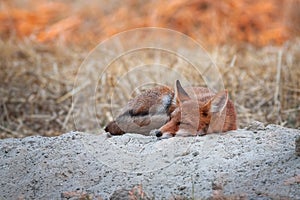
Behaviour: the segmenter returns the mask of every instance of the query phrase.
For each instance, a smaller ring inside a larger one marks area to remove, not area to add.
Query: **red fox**
[[[223,91],[216,94],[211,91],[207,88],[201,87],[191,87],[183,89],[179,81],[177,79],[175,88],[175,92],[168,87],[164,86],[156,87],[146,91],[129,101],[127,105],[123,109],[120,115],[106,126],[105,131],[109,132],[113,135],[120,135],[127,132],[138,133],[146,135],[153,134],[161,138],[166,138],[176,136],[191,136],[202,135],[219,132],[224,132],[237,129],[236,114],[234,106],[231,100],[229,100],[227,91]]]

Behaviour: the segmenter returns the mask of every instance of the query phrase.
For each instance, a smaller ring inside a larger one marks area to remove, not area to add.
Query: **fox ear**
[[[180,81],[178,80],[176,80],[175,93],[175,97],[177,105],[178,104],[190,99],[189,95],[187,93],[183,88],[181,85]]]
[[[215,113],[222,112],[224,109],[228,101],[228,93],[225,89],[225,91],[220,92],[215,95],[215,96],[210,99],[208,103],[206,103],[204,107],[207,108],[204,110],[210,111],[208,112]]]

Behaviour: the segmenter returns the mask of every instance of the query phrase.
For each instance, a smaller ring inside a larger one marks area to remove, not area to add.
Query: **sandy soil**
[[[36,136],[19,139],[8,139],[0,140],[0,199],[110,199],[127,199],[129,194],[133,195],[132,188],[146,197],[154,199],[168,199],[182,197],[200,199],[222,196],[229,198],[260,199],[282,198],[293,199],[300,199],[300,157],[295,154],[295,139],[300,136],[300,130],[289,129],[274,125],[269,125],[265,128],[260,122],[255,122],[245,129],[229,132],[225,134],[214,134],[201,137],[176,138],[158,140],[154,137],[131,134],[109,138],[105,133],[96,135],[86,133],[74,132],[67,133],[57,137],[46,137]]]

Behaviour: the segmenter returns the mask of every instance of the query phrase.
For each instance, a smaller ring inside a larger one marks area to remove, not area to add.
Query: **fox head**
[[[208,131],[212,116],[222,112],[226,106],[228,99],[228,95],[227,91],[223,91],[211,96],[208,100],[201,100],[201,98],[191,98],[187,92],[183,89],[178,79],[176,82],[175,91],[176,109],[172,112],[170,117],[170,121],[163,126],[158,130],[155,131],[156,136],[159,137],[166,138],[175,136],[186,136],[205,135]],[[198,97],[202,94],[196,94]],[[196,91],[193,92],[196,93]]]

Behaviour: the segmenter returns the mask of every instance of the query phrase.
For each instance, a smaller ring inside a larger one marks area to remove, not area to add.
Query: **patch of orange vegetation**
[[[231,0],[217,1],[201,0],[181,1],[183,0],[165,1],[161,0],[155,1],[150,1],[128,0],[109,5],[104,5],[104,2],[93,0],[88,2],[56,1],[39,0],[41,1],[28,0],[29,3],[20,6],[19,0],[13,0],[11,1],[5,1],[0,4],[0,36],[3,38],[8,38],[15,35],[19,38],[30,37],[40,42],[51,42],[63,37],[65,42],[82,43],[87,42],[94,43],[98,42],[116,33],[133,28],[149,26],[163,27],[177,30],[186,34],[198,40],[204,41],[208,44],[219,44],[231,42],[238,43],[243,43],[245,42],[260,46],[268,44],[281,44],[290,37],[289,29],[286,26],[284,21],[285,11],[285,5],[291,2],[299,2],[299,0],[287,1],[289,0],[262,0],[250,1]]]
[[[37,37],[38,41],[43,42],[49,41],[50,40],[56,37],[60,34],[64,34],[66,38],[67,37],[71,37],[65,33],[69,33],[71,32],[67,31],[75,28],[80,25],[82,21],[79,17],[73,16],[72,16],[65,19],[63,19],[46,28],[46,30],[44,30],[38,33]]]

